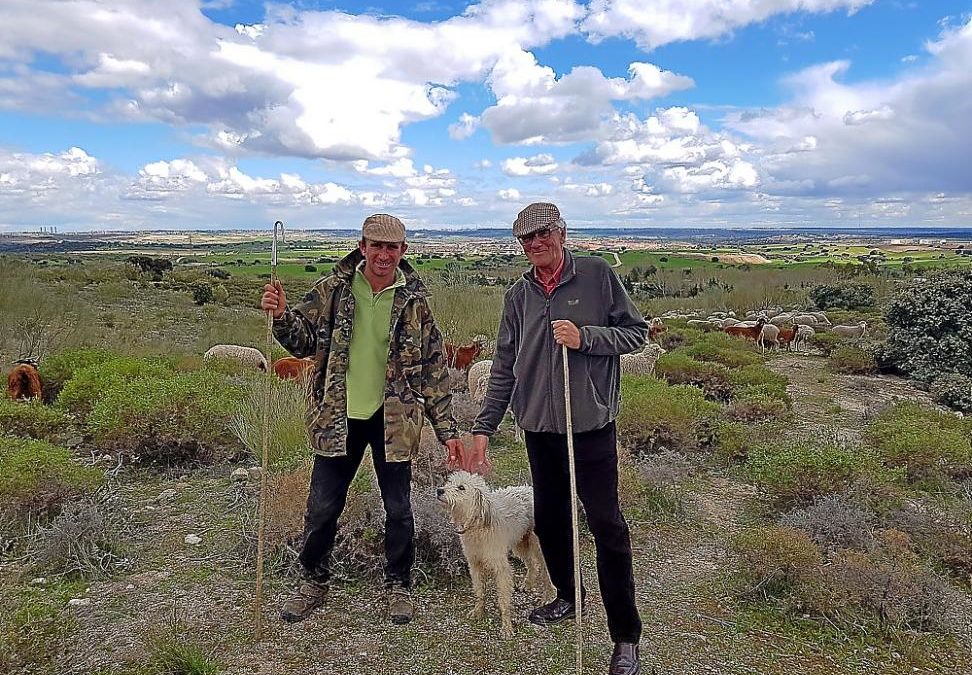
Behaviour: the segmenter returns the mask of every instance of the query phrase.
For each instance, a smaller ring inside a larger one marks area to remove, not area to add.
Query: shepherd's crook
[[[262,436],[262,458],[259,493],[256,586],[255,613],[255,638],[257,642],[262,639],[263,617],[263,587],[265,520],[265,495],[268,466],[268,456],[272,378],[274,373],[270,367],[273,341],[272,327],[273,319],[273,310],[266,310],[266,361],[268,365],[263,415]],[[277,251],[277,239],[278,231],[283,235],[284,224],[279,220],[274,223],[272,239],[270,285],[274,285],[276,281]]]
[[[583,675],[583,612],[580,562],[577,484],[573,435],[568,358],[568,347],[562,344],[566,422],[571,503],[575,597],[576,660],[576,671],[578,675]]]

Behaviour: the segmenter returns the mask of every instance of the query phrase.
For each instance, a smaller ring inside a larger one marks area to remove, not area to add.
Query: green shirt
[[[396,288],[405,285],[405,278],[400,269],[396,269],[396,279],[393,284],[375,294],[363,272],[364,260],[359,265],[353,277],[351,288],[355,303],[352,336],[349,348],[349,360],[347,374],[347,415],[353,419],[369,419],[383,405],[389,348],[391,309]]]

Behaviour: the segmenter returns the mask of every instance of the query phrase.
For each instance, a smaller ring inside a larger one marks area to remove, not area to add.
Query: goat
[[[37,360],[30,358],[14,361],[14,367],[8,375],[7,384],[7,395],[12,400],[17,401],[41,399],[42,395],[42,384],[39,374]]]
[[[778,340],[780,329],[775,325],[767,323],[763,325],[757,340],[761,350],[765,352],[766,344],[769,343],[771,347],[778,347],[779,345]]]
[[[648,341],[655,341],[658,335],[667,330],[662,319],[659,317],[655,317],[650,320],[649,326]]]
[[[477,335],[469,345],[458,345],[447,341],[444,345],[447,365],[451,368],[465,371],[473,363],[474,359],[482,353],[487,340],[484,336]]]
[[[314,361],[309,358],[283,357],[272,363],[272,370],[280,379],[290,379],[299,380],[309,377],[310,373],[314,366]]]
[[[778,339],[779,345],[792,349],[793,344],[797,336],[798,330],[797,325],[794,324],[788,327],[781,327],[779,331]]]
[[[762,332],[763,327],[766,322],[764,318],[759,318],[755,325],[751,326],[734,325],[724,328],[724,332],[730,335],[747,339],[756,342],[759,338]]]

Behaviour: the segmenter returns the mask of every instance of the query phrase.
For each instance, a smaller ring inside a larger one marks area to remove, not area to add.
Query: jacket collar
[[[574,258],[568,248],[564,247],[564,262],[560,281],[557,287],[561,286],[569,281],[575,276],[576,270]],[[535,267],[531,266],[522,276],[527,281],[542,289],[542,284],[537,280]]]
[[[415,269],[402,257],[398,267],[403,273],[405,278],[404,291],[413,296],[424,297],[429,296],[429,291]],[[351,252],[335,265],[332,275],[345,283],[350,284],[359,264],[364,258],[359,249],[355,248]]]

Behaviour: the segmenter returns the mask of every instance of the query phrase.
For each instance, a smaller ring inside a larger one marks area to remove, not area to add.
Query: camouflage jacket
[[[399,266],[405,276],[405,285],[396,289],[391,310],[389,350],[384,398],[385,452],[388,461],[407,461],[417,457],[423,420],[427,415],[440,442],[458,437],[457,425],[451,410],[451,390],[441,334],[434,321],[428,302],[429,294],[416,271],[403,259]],[[281,318],[273,322],[273,332],[278,342],[295,357],[314,357],[315,365],[309,387],[306,419],[311,446],[317,455],[338,456],[346,454],[347,420],[347,400],[346,379],[353,326],[354,306],[351,284],[357,265],[364,258],[357,249],[336,264],[331,275],[320,279],[298,305],[288,308]]]

